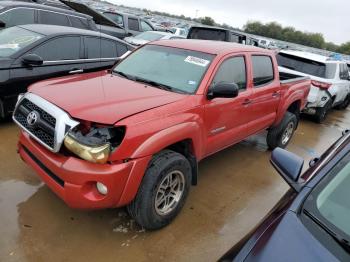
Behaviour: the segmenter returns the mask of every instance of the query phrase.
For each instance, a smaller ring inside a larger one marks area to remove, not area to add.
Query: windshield
[[[323,227],[327,229],[328,233],[336,237],[341,242],[345,243],[350,240],[350,184],[350,153],[340,161],[333,168],[321,182],[316,187],[308,198],[305,203],[304,209],[319,221],[319,224],[324,225]]]
[[[336,70],[336,64],[327,64],[315,61],[300,57],[288,54],[283,53],[279,53],[277,56],[278,65],[286,68],[314,76],[323,78],[330,79],[334,78]]]
[[[0,57],[8,57],[27,46],[33,43],[44,36],[34,32],[18,27],[12,27],[0,31]]]
[[[180,91],[188,93],[194,93],[197,89],[202,79],[214,56],[209,54],[182,49],[167,47],[152,45],[146,45],[133,53],[115,67],[113,71],[130,77],[131,78],[141,78],[170,87],[176,91]]]
[[[163,36],[164,35],[153,32],[144,32],[146,33],[142,33],[134,37],[136,39],[140,39],[144,40],[153,41],[161,39]]]
[[[350,191],[349,193],[350,185],[350,162],[340,169],[338,174],[331,180],[327,186],[325,186],[318,196],[316,202],[318,210],[323,217],[330,223],[345,233],[350,237]]]

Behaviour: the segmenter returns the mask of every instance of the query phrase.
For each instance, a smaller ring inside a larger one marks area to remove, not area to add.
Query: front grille
[[[51,115],[41,108],[30,101],[28,99],[24,98],[16,108],[14,115],[15,120],[23,127],[43,143],[52,149],[54,148],[55,144],[55,133],[56,119]],[[34,111],[39,115],[39,119],[34,125],[30,125],[27,120],[28,115]]]
[[[55,127],[56,123],[56,119],[52,116],[33,103],[27,99],[24,99],[22,103],[21,104],[32,111],[36,111],[40,113],[41,117],[52,126]]]

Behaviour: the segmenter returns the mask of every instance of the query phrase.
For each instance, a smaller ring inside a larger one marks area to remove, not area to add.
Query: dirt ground
[[[202,161],[199,166],[200,174],[198,186],[192,188],[184,208],[178,217],[170,226],[156,232],[145,232],[131,221],[124,209],[84,212],[70,209],[40,181],[33,171],[22,162],[16,152],[18,129],[13,123],[0,123],[0,261],[154,261],[215,261],[260,221],[286,191],[289,188],[269,164],[270,153],[265,142],[265,134],[258,135]],[[304,158],[306,167],[309,160],[320,154],[341,135],[342,130],[350,127],[350,108],[346,111],[332,111],[326,122],[320,125],[312,122],[307,119],[303,119],[288,149]]]

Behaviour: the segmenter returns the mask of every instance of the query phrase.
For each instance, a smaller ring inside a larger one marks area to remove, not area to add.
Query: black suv
[[[187,36],[188,39],[194,39],[211,40],[218,41],[233,42],[248,45],[258,46],[258,40],[247,35],[243,33],[223,28],[218,27],[206,26],[192,26],[189,31],[188,35]]]
[[[64,75],[95,71],[110,68],[119,60],[122,55],[134,48],[122,40],[97,32],[69,27],[56,26],[50,25],[33,24],[29,25],[16,26],[0,30],[0,118],[4,118],[10,115],[15,105],[18,94],[26,92],[28,86],[33,83],[41,80]]]

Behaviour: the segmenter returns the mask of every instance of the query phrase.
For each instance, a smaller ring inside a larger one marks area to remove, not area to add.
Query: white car
[[[328,57],[306,52],[291,50],[283,50],[278,53],[277,58],[280,72],[309,76],[312,79],[310,92],[308,98],[308,103],[303,113],[314,115],[317,122],[322,122],[325,118],[328,112],[332,107],[336,107],[340,109],[345,109],[350,103],[350,90],[349,71],[346,62],[340,61],[331,61]]]
[[[187,33],[188,33],[186,29],[175,27],[174,27],[169,30],[175,35],[183,37],[187,37]]]
[[[183,38],[185,37],[178,36],[171,33],[164,32],[158,31],[147,31],[132,37],[128,37],[124,38],[124,42],[125,41],[131,44],[131,45],[138,46],[145,44],[152,41],[167,39],[176,39]]]

